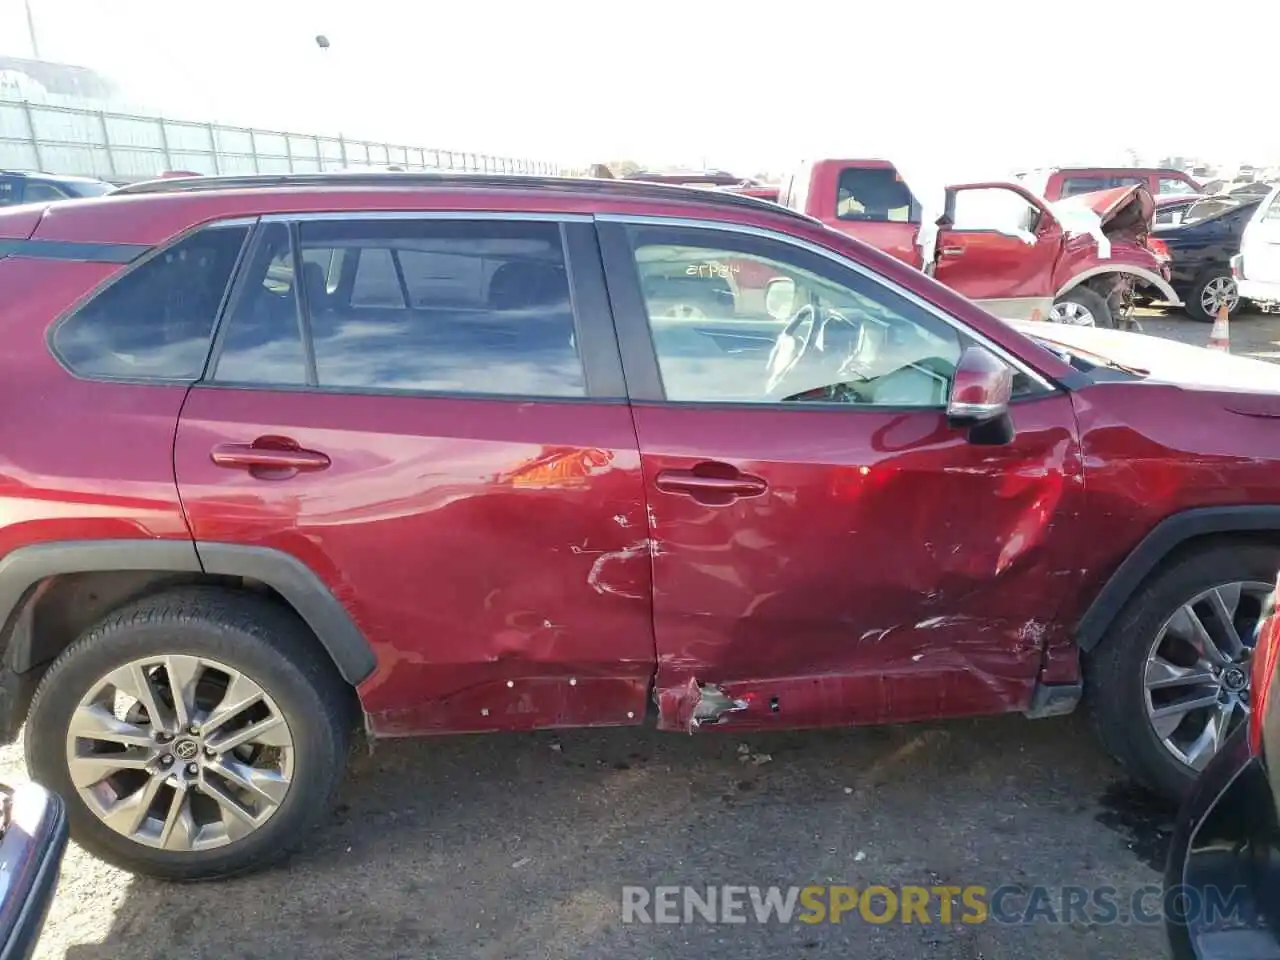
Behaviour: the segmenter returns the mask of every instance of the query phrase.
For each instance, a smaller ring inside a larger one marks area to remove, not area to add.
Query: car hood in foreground
[[[1028,321],[1006,321],[1024,335],[1067,349],[1078,351],[1087,362],[1109,361],[1134,371],[1149,380],[1209,390],[1280,395],[1280,365],[1252,358],[1239,356],[1148,335],[1116,330]],[[1280,417],[1280,401],[1274,414]],[[1206,326],[1206,339],[1210,329]]]

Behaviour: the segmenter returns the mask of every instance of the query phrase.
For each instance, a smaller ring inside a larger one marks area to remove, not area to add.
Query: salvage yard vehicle
[[[926,272],[1004,319],[1045,319],[1079,325],[1109,327],[1133,326],[1134,293],[1139,287],[1158,291],[1161,299],[1179,302],[1168,282],[1167,268],[1148,243],[1153,208],[1150,195],[1138,185],[1078,196],[1051,206],[1019,184],[994,181],[945,186],[919,182],[887,160],[823,160],[804,164],[783,188],[781,202]]]
[[[1274,188],[1257,206],[1243,234],[1240,252],[1233,257],[1231,262],[1233,275],[1237,282],[1240,296],[1249,299],[1264,312],[1280,312],[1280,186]]]
[[[1163,244],[1169,255],[1170,283],[1182,301],[1187,315],[1202,322],[1213,322],[1222,307],[1226,306],[1229,316],[1238,312],[1241,304],[1237,283],[1231,269],[1231,258],[1239,252],[1244,231],[1258,205],[1256,200],[1240,201],[1229,197],[1200,199],[1186,211],[1181,222],[1175,225],[1154,227],[1153,236]]]
[[[1052,202],[1076,195],[1127,186],[1141,185],[1155,198],[1193,196],[1204,192],[1202,185],[1191,176],[1179,170],[1166,168],[1118,167],[1059,167],[1035,170],[1019,175],[1019,180],[1033,192]]]
[[[918,270],[785,207],[723,192],[616,180],[382,173],[164,179],[103,197],[0,212],[0,321],[5,332],[1,419],[0,735],[11,740],[23,725],[30,770],[67,800],[73,834],[87,850],[134,871],[179,880],[250,871],[288,853],[323,815],[340,779],[353,727],[372,737],[652,723],[667,731],[784,729],[1019,712],[1034,718],[1070,712],[1084,696],[1107,747],[1144,783],[1180,795],[1247,708],[1242,677],[1261,603],[1280,564],[1279,384],[1270,364],[1121,332],[1041,323],[1014,328]]]
[[[0,169],[0,208],[24,203],[45,202],[67,198],[100,196],[110,192],[115,188],[112,184],[91,178],[67,176],[29,171],[17,171]]]

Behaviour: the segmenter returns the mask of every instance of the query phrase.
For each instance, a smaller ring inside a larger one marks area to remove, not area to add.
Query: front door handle
[[[953,245],[942,246],[941,253],[945,256],[961,256],[965,251],[965,247],[962,245]]]
[[[331,462],[328,456],[320,452],[304,449],[295,441],[288,437],[267,436],[258,438],[251,443],[223,443],[215,445],[210,452],[212,462],[219,467],[245,469],[255,476],[264,479],[282,479],[302,471],[313,471],[326,469]]]
[[[767,490],[767,484],[763,479],[740,472],[729,464],[707,462],[698,464],[691,470],[671,470],[659,472],[656,479],[656,487],[663,493],[689,496],[699,503],[713,506],[726,505],[739,498],[762,496]]]

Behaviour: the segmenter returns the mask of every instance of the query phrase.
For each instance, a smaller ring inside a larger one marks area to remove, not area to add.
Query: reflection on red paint
[[[579,449],[564,449],[547,452],[498,477],[498,482],[521,488],[560,488],[584,486],[594,470],[607,466],[613,461],[614,455],[612,451],[590,448],[585,450]]]

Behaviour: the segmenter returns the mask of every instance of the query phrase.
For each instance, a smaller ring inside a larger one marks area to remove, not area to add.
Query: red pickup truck
[[[878,159],[825,159],[806,163],[782,185],[780,202],[927,272],[1002,318],[1035,319],[1105,327],[1130,326],[1135,290],[1178,304],[1179,299],[1168,283],[1168,269],[1158,246],[1148,238],[1155,202],[1140,184],[1085,194],[1052,204],[1016,183],[996,181],[932,186],[924,176],[912,182],[891,162]]]

